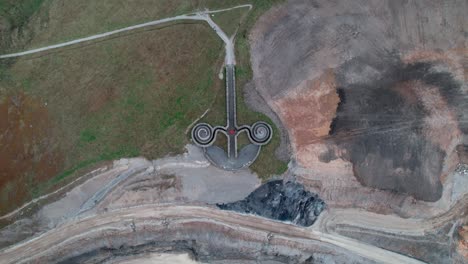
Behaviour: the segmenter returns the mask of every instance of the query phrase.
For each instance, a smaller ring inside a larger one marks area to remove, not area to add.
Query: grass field
[[[189,125],[207,109],[211,109],[205,120],[215,124],[223,124],[225,120],[225,101],[224,82],[216,77],[224,57],[222,42],[206,24],[198,23],[174,23],[82,46],[72,47],[45,55],[41,54],[14,60],[0,60],[0,214],[11,210],[22,203],[70,181],[78,170],[87,168],[103,161],[142,155],[151,159],[182,152],[189,139],[185,132]],[[15,17],[11,10],[25,15],[15,25],[25,28],[25,45],[13,46],[8,49],[36,47],[134,24],[195,10],[204,7],[219,8],[248,3],[247,1],[137,1],[120,1],[108,0],[96,1],[84,0],[73,4],[69,1],[44,0],[25,5],[18,5],[21,1],[0,4],[2,15],[8,14]],[[277,1],[256,1],[255,7],[246,18],[239,31],[240,37],[236,40],[238,65],[236,78],[239,96],[242,92],[241,87],[252,78],[246,33],[259,15]],[[265,147],[256,163],[251,167],[263,178],[283,172],[286,164],[276,160],[273,154],[279,143],[279,136],[276,132],[271,144]],[[238,114],[240,123],[250,124],[258,120],[270,120],[263,115],[249,111],[242,99],[238,96]],[[29,24],[44,19],[48,25],[35,31]],[[237,13],[238,21],[243,13]],[[237,17],[231,13],[228,17]]]
[[[45,132],[38,131],[16,138],[17,142],[4,138],[3,146],[30,142],[24,149],[12,148],[12,151],[30,158],[30,164],[10,169],[11,173],[22,169],[22,175],[1,175],[3,179],[9,176],[17,183],[0,191],[10,201],[14,200],[16,190],[25,182],[30,181],[31,197],[38,195],[53,185],[58,183],[75,170],[99,161],[141,155],[151,158],[182,152],[187,139],[183,131],[210,106],[218,89],[214,79],[222,47],[216,36],[203,24],[183,24],[109,40],[97,44],[40,57],[19,59],[5,74],[9,77],[0,82],[3,101],[14,101],[19,91],[25,96],[17,107],[19,114],[14,116],[6,114],[11,122],[10,129],[16,124],[24,123],[23,128],[39,126],[32,120],[26,122],[24,112],[36,103],[43,113],[38,119],[48,120]],[[41,153],[57,153],[65,158],[56,164],[56,172],[65,171],[56,177],[48,179],[47,175],[38,175],[38,169],[47,165],[48,161],[42,159]],[[15,153],[10,153],[11,157],[4,157],[11,162],[14,160]],[[8,203],[1,201],[1,209],[5,210]],[[9,103],[8,108],[15,108],[14,104]],[[34,152],[39,145],[41,151]],[[42,144],[46,140],[51,144]]]
[[[239,27],[241,23],[245,18],[248,14],[249,8],[247,7],[242,7],[244,8],[239,8],[231,10],[226,11],[221,13],[215,13],[211,15],[212,20],[219,26],[221,27],[228,37],[230,37],[234,35],[236,31]]]

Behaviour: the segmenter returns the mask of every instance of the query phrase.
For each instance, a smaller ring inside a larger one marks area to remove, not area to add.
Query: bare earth
[[[249,169],[230,173],[211,166],[197,147],[188,144],[184,154],[151,161],[141,158],[119,160],[90,174],[87,178],[57,192],[55,200],[40,208],[34,208],[35,204],[51,197],[42,197],[0,218],[11,223],[0,230],[0,263],[141,263],[148,260],[189,263],[193,260],[212,263],[468,263],[468,257],[468,137],[468,113],[466,76],[466,1],[359,1],[291,0],[274,8],[261,17],[250,33],[254,78],[251,88],[257,91],[245,93],[267,103],[286,133],[283,137],[286,144],[290,141],[293,160],[283,178],[299,182],[326,202],[327,208],[310,228],[247,214],[219,210],[214,204],[241,200],[262,183]]]
[[[325,198],[328,204],[343,207],[358,207],[375,212],[405,214],[400,207],[409,199],[432,202],[443,199],[443,186],[451,188],[450,175],[459,163],[456,147],[466,143],[468,105],[466,101],[468,90],[466,83],[466,22],[462,10],[467,1],[454,1],[442,4],[438,1],[350,1],[311,1],[292,0],[283,5],[272,9],[259,20],[250,35],[252,46],[252,60],[256,88],[285,126],[293,149],[294,173],[298,179]]]
[[[118,260],[109,262],[109,263],[122,264],[163,264],[167,263],[180,264],[192,264],[199,263],[193,260],[192,260],[188,254],[181,254],[177,255],[173,254],[160,254],[152,253],[154,254],[149,254],[141,256],[138,258],[131,259],[119,261]]]
[[[19,221],[1,230],[2,245],[7,247],[0,251],[0,263],[56,262],[63,261],[80,262],[85,259],[94,262],[101,260],[111,261],[118,260],[120,256],[130,254],[140,256],[158,252],[190,252],[191,257],[200,261],[227,263],[253,263],[257,260],[277,259],[279,253],[285,263],[300,262],[311,259],[344,263],[351,259],[359,263],[393,263],[396,258],[401,263],[420,263],[415,260],[371,245],[373,241],[359,242],[364,234],[371,232],[376,239],[381,235],[388,239],[389,234],[406,242],[434,240],[434,243],[451,243],[454,232],[458,232],[457,226],[462,223],[460,217],[466,216],[467,195],[457,197],[458,202],[450,206],[448,211],[422,219],[406,219],[393,215],[374,214],[359,210],[329,208],[312,228],[305,228],[253,216],[223,211],[206,204],[208,196],[214,202],[225,202],[241,199],[254,189],[259,183],[256,177],[246,171],[235,173],[222,171],[209,165],[197,148],[188,145],[188,154],[149,162],[143,159],[120,160],[65,194],[61,199],[44,207],[28,220]],[[431,237],[441,232],[448,232],[449,236]],[[218,183],[208,176],[214,174],[221,179]],[[109,190],[115,179],[123,179]],[[407,254],[405,246],[396,250]],[[347,231],[354,240],[343,236]],[[99,194],[107,190],[107,194],[101,198]],[[444,231],[445,225],[450,225],[448,229]],[[223,188],[227,185],[236,188]],[[121,176],[129,174],[125,179]]]

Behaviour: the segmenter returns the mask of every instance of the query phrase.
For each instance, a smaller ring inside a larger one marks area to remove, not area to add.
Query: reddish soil
[[[295,89],[284,97],[274,102],[279,112],[280,117],[285,124],[290,130],[290,136],[293,148],[299,153],[306,151],[310,144],[318,143],[319,139],[328,135],[330,129],[330,125],[336,113],[337,106],[340,100],[336,91],[335,76],[333,71],[329,69],[318,78],[313,80],[307,80],[303,82]],[[307,166],[307,157],[297,156],[298,160],[303,166]]]
[[[45,104],[21,93],[8,96],[0,105],[0,192],[1,194],[0,213],[4,213],[16,207],[32,196],[32,192],[39,182],[42,182],[55,175],[59,172],[62,166],[62,156],[55,146],[52,140],[50,121]]]
[[[97,94],[93,94],[93,95],[89,97],[88,103],[89,107],[88,105],[89,112],[97,112],[109,102],[117,98],[117,92],[115,88],[111,86],[107,87],[105,87],[99,90],[98,90]]]
[[[463,80],[468,80],[468,68],[465,66],[464,55],[468,53],[468,49],[461,47],[459,48],[451,49],[445,52],[439,51],[429,51],[425,50],[419,51],[409,52],[403,56],[402,61],[408,64],[418,62],[437,62],[443,64],[449,68],[451,73],[458,79]]]
[[[468,226],[461,226],[463,227],[459,227],[458,232],[459,237],[458,248],[457,248],[461,256],[462,256],[466,259],[464,260],[468,260]]]

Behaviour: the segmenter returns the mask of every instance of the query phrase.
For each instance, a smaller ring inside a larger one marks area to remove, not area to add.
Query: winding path
[[[441,228],[448,223],[452,222],[454,227],[458,223],[454,220],[463,217],[468,211],[466,204],[468,204],[468,193],[457,201],[445,212],[430,218],[423,218],[419,219],[411,218],[404,218],[394,215],[386,215],[378,214],[357,209],[336,209],[330,210],[321,215],[318,221],[314,224],[313,229],[319,230],[331,234],[337,234],[337,230],[344,226],[370,230],[389,234],[422,237],[433,230]]]
[[[104,234],[111,232],[133,232],[130,228],[126,230],[112,226],[119,223],[129,223],[133,221],[137,226],[144,225],[140,228],[146,229],[145,224],[157,220],[163,220],[169,223],[173,220],[191,222],[213,222],[219,225],[239,228],[245,232],[252,232],[258,230],[281,236],[290,241],[305,240],[313,240],[333,245],[379,263],[424,263],[403,255],[389,251],[351,239],[337,235],[331,235],[312,230],[308,231],[303,228],[251,215],[240,214],[208,207],[200,206],[176,205],[147,205],[137,207],[127,208],[89,217],[74,220],[30,240],[18,244],[0,251],[0,263],[23,263],[49,255],[54,255],[60,250],[76,248],[83,236],[100,232]]]
[[[69,41],[67,42],[51,45],[26,51],[8,54],[0,55],[0,59],[19,57],[42,52],[74,45],[104,38],[114,35],[160,24],[182,20],[193,20],[206,21],[211,26],[226,45],[226,64],[235,64],[234,50],[233,48],[232,39],[229,39],[225,33],[211,20],[209,14],[222,12],[240,8],[247,8],[251,9],[252,5],[249,4],[245,5],[240,5],[230,8],[208,11],[210,10],[192,13],[156,20],[141,24],[131,26],[86,37]]]

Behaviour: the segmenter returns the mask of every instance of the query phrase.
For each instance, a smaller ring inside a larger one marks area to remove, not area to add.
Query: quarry
[[[356,0],[194,1],[190,0],[123,2],[113,0],[91,1],[6,1],[0,8],[0,263],[246,263],[468,263],[468,135],[467,36],[466,1],[407,0]]]

